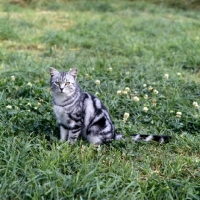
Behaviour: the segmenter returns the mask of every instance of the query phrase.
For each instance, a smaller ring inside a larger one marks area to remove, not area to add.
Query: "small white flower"
[[[32,83],[28,82],[27,85],[28,86],[32,87]]]
[[[96,92],[95,95],[98,96],[99,94],[99,92]]]
[[[133,99],[135,102],[138,102],[139,100],[140,99],[136,96],[134,96]]]
[[[148,99],[148,95],[146,93],[144,96],[144,99],[148,100],[146,99]]]
[[[181,118],[182,114],[183,113],[179,111],[177,112],[176,113],[176,117]]]
[[[31,106],[31,103],[27,103],[28,106]]]
[[[38,102],[38,106],[41,106],[41,104],[42,103]]]
[[[86,79],[87,78],[90,78],[89,74],[85,74]]]
[[[167,79],[169,78],[169,74],[164,74],[164,78]]]
[[[114,68],[110,67],[109,66],[108,71],[112,72],[114,70],[112,69]]]
[[[131,73],[128,71],[127,70],[126,75],[129,75]]]
[[[117,93],[118,95],[122,95],[122,91],[120,90],[118,90]]]
[[[158,94],[159,93],[155,88],[153,91],[154,94]]]
[[[15,76],[11,76],[11,80],[14,81],[15,81]]]
[[[150,85],[148,88],[149,91],[152,91],[153,89],[152,85],[151,87]]]
[[[123,118],[127,120],[129,118],[130,114],[126,112],[125,111],[124,116]]]
[[[126,86],[125,91],[130,92],[130,88],[128,86],[127,88]]]
[[[181,73],[179,72],[178,71],[177,76],[181,76]]]
[[[121,94],[125,94],[125,95],[129,93],[125,90],[121,92],[123,93]]]
[[[7,105],[6,108],[8,109],[12,109],[12,106],[11,105]]]
[[[39,107],[34,107],[35,110],[39,109],[37,108]]]
[[[195,106],[199,104],[197,102],[193,102],[193,106]]]
[[[96,80],[95,83],[96,85],[100,85],[100,80]]]
[[[152,102],[152,106],[156,106],[157,101],[155,100],[157,99],[153,99]]]
[[[126,123],[126,122],[129,117],[129,113],[125,112],[123,118],[123,122]]]
[[[146,107],[144,107],[143,110],[144,112],[148,112],[148,108]]]
[[[197,102],[193,102],[193,106],[194,106],[196,110],[197,108],[198,110],[199,106]]]
[[[143,83],[143,87],[146,87],[148,85],[144,84]]]

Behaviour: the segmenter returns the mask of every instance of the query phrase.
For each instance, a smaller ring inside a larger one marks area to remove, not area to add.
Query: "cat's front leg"
[[[68,141],[71,143],[69,144],[74,144],[77,140],[79,136],[81,131],[76,131],[76,132],[72,130],[69,130]]]
[[[60,126],[60,141],[62,142],[66,142],[64,141],[68,140],[69,130],[65,128],[61,125]]]

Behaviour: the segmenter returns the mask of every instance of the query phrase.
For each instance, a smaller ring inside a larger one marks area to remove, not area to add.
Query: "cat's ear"
[[[68,73],[74,77],[76,80],[76,77],[78,73],[78,69],[76,68],[73,69],[68,72]]]
[[[58,71],[54,68],[50,67],[50,75],[53,76],[59,73],[59,71]]]

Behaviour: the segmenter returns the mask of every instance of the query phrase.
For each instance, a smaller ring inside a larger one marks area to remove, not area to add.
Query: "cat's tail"
[[[160,142],[161,143],[165,143],[169,142],[169,140],[173,137],[166,135],[154,135],[138,134],[134,134],[130,136],[134,141],[138,142],[143,141],[147,142],[152,141]],[[121,140],[119,139],[124,138],[124,135],[118,134],[116,134],[115,139],[116,140]]]

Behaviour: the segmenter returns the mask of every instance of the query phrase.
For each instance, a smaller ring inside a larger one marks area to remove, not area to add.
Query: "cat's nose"
[[[63,89],[65,88],[60,88],[61,92],[63,92]]]

